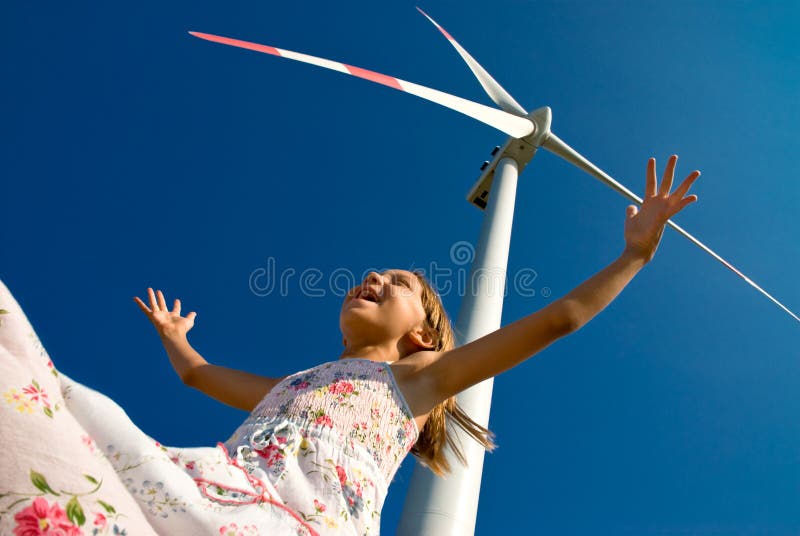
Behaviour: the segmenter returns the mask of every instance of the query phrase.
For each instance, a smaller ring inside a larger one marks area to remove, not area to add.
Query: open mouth
[[[379,303],[377,297],[370,289],[362,289],[356,297],[358,299],[375,303]]]

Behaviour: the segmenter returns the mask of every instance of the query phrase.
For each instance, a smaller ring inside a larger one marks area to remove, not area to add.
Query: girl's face
[[[370,272],[362,283],[349,291],[342,306],[340,317],[340,325],[344,339],[361,343],[378,344],[402,338],[414,330],[423,326],[426,316],[421,299],[421,284],[415,274],[404,270],[387,270],[382,273]]]

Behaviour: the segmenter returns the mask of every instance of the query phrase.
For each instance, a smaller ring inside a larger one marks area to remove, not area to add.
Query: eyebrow
[[[412,283],[412,278],[405,274],[401,272],[393,271],[387,271],[390,272],[395,277],[401,278],[410,283]],[[386,273],[388,272],[383,272]]]

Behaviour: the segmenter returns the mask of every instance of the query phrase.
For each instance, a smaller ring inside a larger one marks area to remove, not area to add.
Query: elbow
[[[197,367],[193,367],[185,370],[180,376],[180,378],[183,384],[189,387],[195,387],[197,380]]]
[[[562,300],[560,304],[559,316],[558,314],[560,331],[565,335],[572,333],[580,329],[585,324],[575,304],[568,300]]]

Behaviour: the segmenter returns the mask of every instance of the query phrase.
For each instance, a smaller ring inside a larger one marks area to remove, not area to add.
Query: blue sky
[[[167,445],[199,446],[226,439],[245,415],[180,384],[150,324],[131,300],[152,285],[199,314],[189,340],[209,361],[267,375],[280,376],[336,358],[342,350],[337,318],[342,297],[326,282],[337,269],[361,277],[368,268],[458,267],[449,254],[454,243],[476,242],[482,214],[463,199],[490,150],[506,136],[459,114],[390,89],[315,67],[194,39],[187,30],[226,35],[346,62],[491,104],[447,41],[407,2],[206,3],[188,2],[87,5],[13,2],[0,7],[3,76],[0,160],[3,170],[2,278],[20,302],[60,370],[116,399],[143,430]],[[604,534],[796,534],[800,529],[799,324],[769,300],[677,233],[667,228],[656,256],[609,307],[583,328],[496,379],[491,422],[500,448],[486,457],[477,533]],[[797,170],[800,75],[800,6],[792,2],[434,2],[422,4],[525,108],[552,107],[554,133],[641,196],[647,158],[656,156],[659,177],[670,154],[678,154],[677,181],[699,168],[703,173],[690,191],[700,197],[674,220],[795,311],[800,311]],[[533,297],[508,292],[502,322],[508,324],[564,295],[615,259],[624,246],[623,225],[628,200],[547,152],[540,152],[520,178],[508,271],[534,270]],[[250,276],[273,259],[277,273],[317,269],[323,296],[303,292],[295,274],[284,291],[260,296],[250,290]],[[383,534],[393,535],[414,463],[409,456],[394,480],[383,513]],[[442,297],[454,318],[461,298],[453,290]]]

